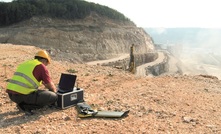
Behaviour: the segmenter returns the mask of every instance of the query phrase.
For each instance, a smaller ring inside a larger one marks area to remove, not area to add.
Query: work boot
[[[18,104],[15,106],[19,109],[17,110],[24,112],[25,110],[25,109],[21,103],[19,104]]]
[[[57,108],[57,104],[55,103],[51,103],[53,104],[49,104],[48,107],[51,109],[56,109]]]
[[[21,104],[17,104],[17,109],[18,107],[19,111],[21,111],[25,113],[25,115],[28,115],[29,116],[34,114],[31,109],[26,108],[25,109],[24,104],[20,103]]]

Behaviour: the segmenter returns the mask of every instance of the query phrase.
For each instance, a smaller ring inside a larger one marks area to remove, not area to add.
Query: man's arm
[[[54,84],[51,79],[48,71],[45,65],[43,64],[39,64],[41,65],[37,65],[34,70],[33,73],[33,74],[38,81],[42,81],[42,84],[48,89],[50,90],[48,91],[57,92],[56,86]]]
[[[49,83],[43,85],[48,89],[50,90],[48,91],[57,92],[57,89],[53,82],[49,82]]]

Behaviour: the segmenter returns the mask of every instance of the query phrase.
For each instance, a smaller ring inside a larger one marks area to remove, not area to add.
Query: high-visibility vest
[[[7,84],[7,89],[10,90],[23,94],[29,94],[37,90],[40,85],[41,85],[41,80],[40,82],[34,77],[33,72],[34,69],[37,65],[42,64],[41,62],[36,59],[32,60],[30,60],[23,63],[19,65],[17,69],[12,78],[11,80],[10,78],[8,85]]]

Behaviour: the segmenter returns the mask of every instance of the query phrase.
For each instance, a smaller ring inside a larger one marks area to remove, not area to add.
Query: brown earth
[[[57,84],[60,78],[60,74],[69,70],[75,71],[78,77],[78,86],[84,89],[84,98],[87,103],[94,106],[97,110],[123,111],[130,110],[129,115],[124,118],[88,118],[83,119],[78,117],[75,106],[64,110],[46,108],[34,111],[36,113],[31,116],[26,116],[15,107],[15,103],[11,102],[5,92],[7,81],[11,77],[15,70],[17,65],[27,59],[32,59],[35,53],[39,48],[31,46],[24,46],[5,44],[0,44],[1,53],[0,58],[1,63],[0,70],[0,133],[22,133],[29,134],[33,133],[37,134],[86,133],[97,133],[101,134],[118,133],[175,133],[179,133],[183,134],[188,133],[221,133],[221,81],[215,77],[211,76],[201,75],[192,76],[188,75],[163,75],[156,77],[139,77],[124,71],[109,67],[104,67],[96,65],[74,64],[62,61],[53,61],[48,67],[54,82]]]

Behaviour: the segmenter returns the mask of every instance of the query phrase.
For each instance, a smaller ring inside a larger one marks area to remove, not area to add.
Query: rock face
[[[122,54],[129,53],[130,47],[133,43],[135,45],[136,51],[135,53],[145,53],[153,51],[155,49],[151,39],[149,35],[141,28],[136,27],[132,22],[122,22],[111,20],[107,18],[99,16],[95,14],[92,14],[83,20],[77,20],[73,21],[69,20],[60,20],[56,19],[35,17],[31,19],[9,27],[0,28],[0,43],[6,43],[31,45],[50,50],[51,54],[55,59],[64,60],[70,61],[74,63],[82,63],[95,60],[102,60],[114,57]]]

